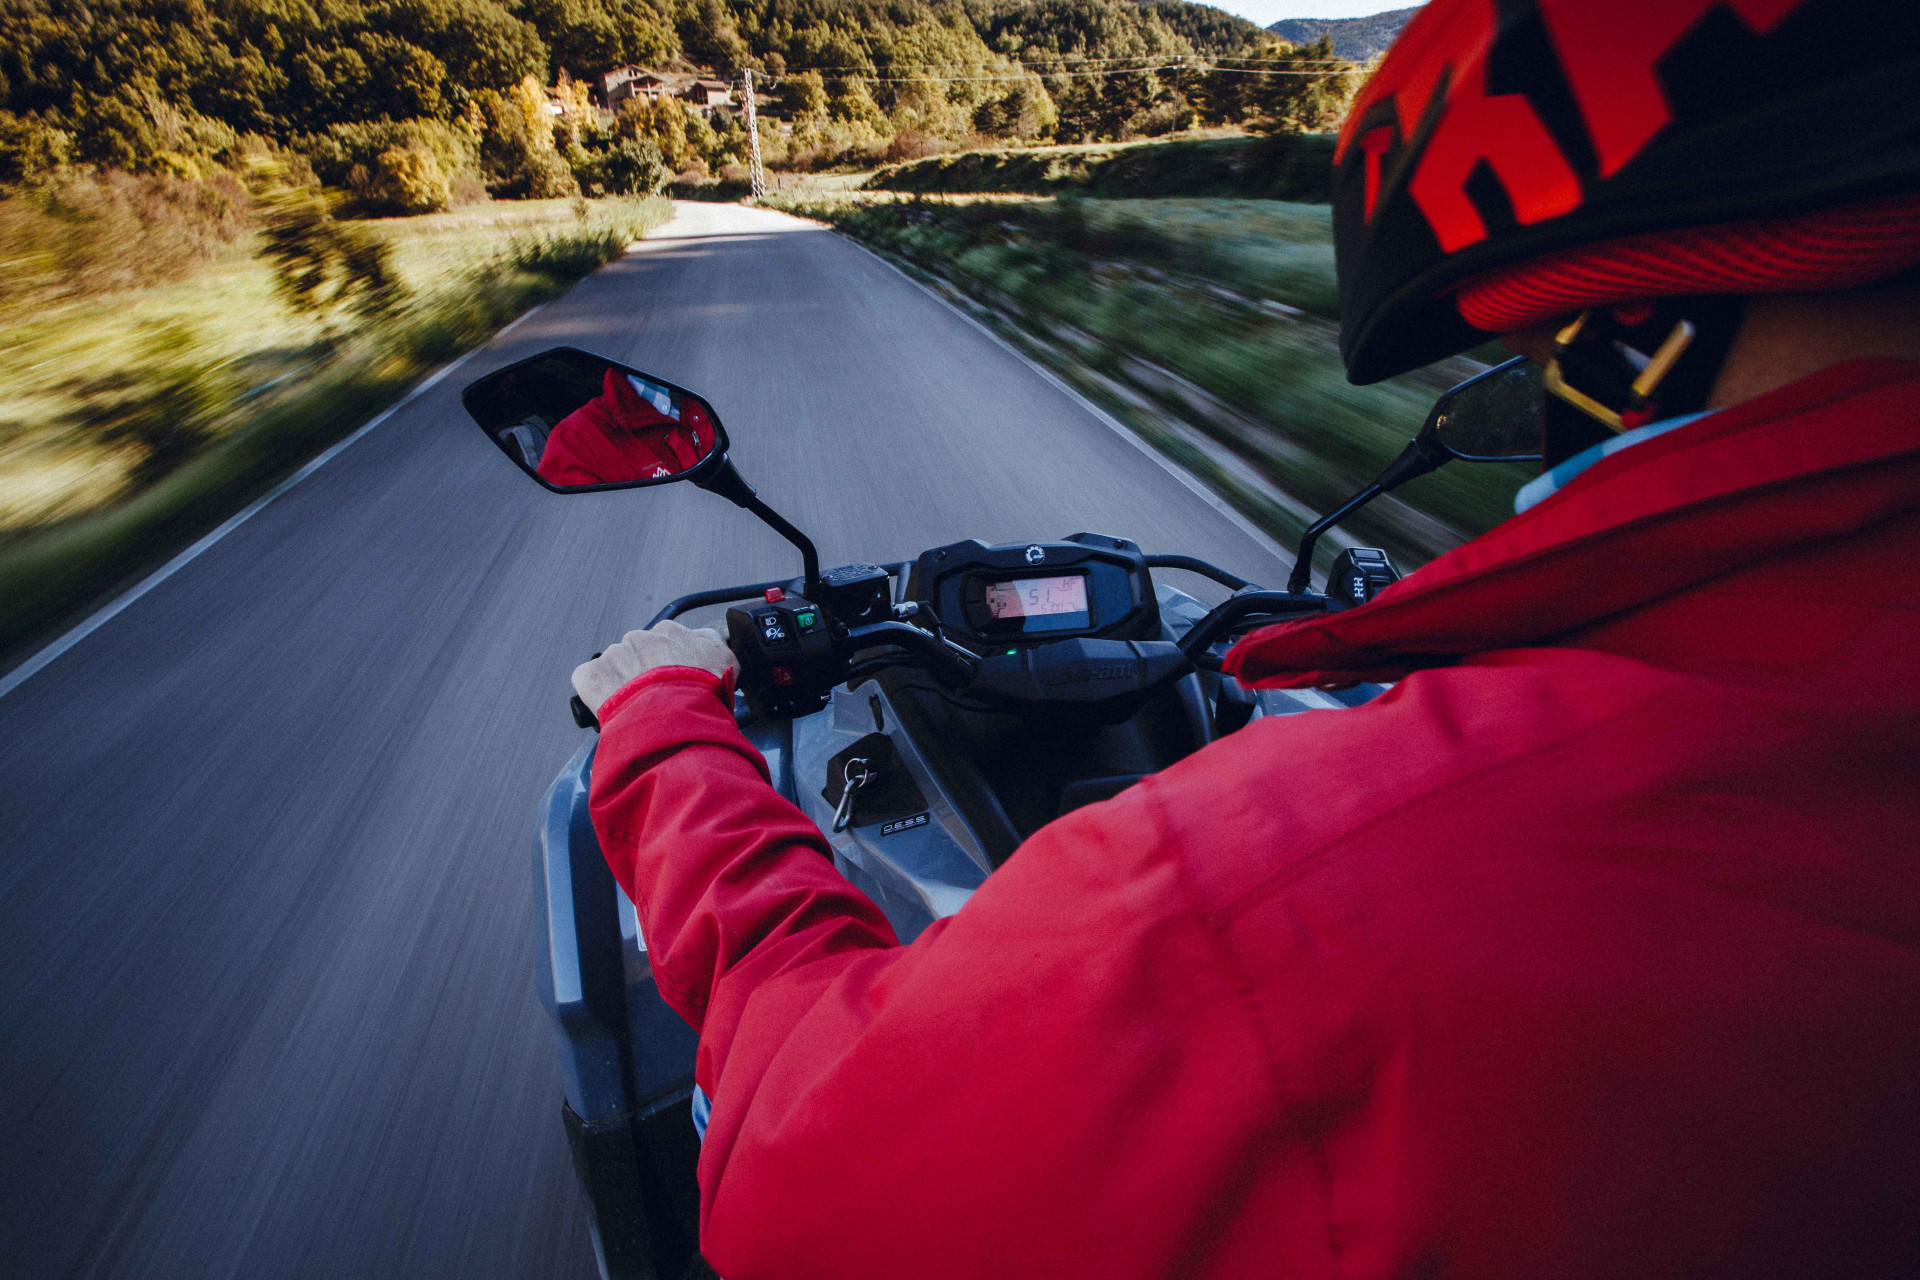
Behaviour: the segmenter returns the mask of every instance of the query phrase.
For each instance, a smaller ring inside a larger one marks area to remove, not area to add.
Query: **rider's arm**
[[[658,986],[671,1006],[702,1034],[702,1069],[723,1054],[730,1025],[710,1028],[709,1010],[751,986],[753,974],[777,971],[831,954],[894,947],[897,939],[881,911],[833,868],[825,839],[816,825],[769,784],[765,761],[740,732],[730,709],[731,680],[694,667],[656,667],[624,687],[602,706],[602,739],[594,765],[591,798],[593,819],[613,872],[638,908]],[[716,1083],[702,1072],[701,1084],[711,1095]],[[743,979],[722,990],[726,978]]]
[[[835,871],[818,828],[768,784],[764,763],[734,724],[723,678],[682,667],[653,671],[607,701],[592,787],[593,818],[615,872],[636,903],[661,992],[702,1034],[696,1077],[714,1102],[700,1165],[703,1252],[725,1276],[1176,1275],[1193,1257],[1237,1248],[1224,1219],[1198,1240],[1190,1233],[1219,1197],[1259,1196],[1246,1185],[1249,1143],[1274,1147],[1266,1056],[1215,940],[1189,908],[1160,836],[1151,786],[1071,815],[1034,837],[954,916],[900,947],[880,911]],[[1266,1177],[1312,1179],[1304,1161],[1265,1161]],[[1318,1204],[1304,1194],[1271,1211],[1283,1218]],[[1299,1238],[1325,1239],[1317,1220]],[[1259,1265],[1274,1262],[1269,1231]]]

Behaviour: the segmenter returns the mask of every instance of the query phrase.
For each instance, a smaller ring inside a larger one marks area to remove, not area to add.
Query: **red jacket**
[[[1263,720],[1104,803],[1076,811],[1034,835],[961,911],[902,948],[877,909],[832,870],[820,832],[779,796],[705,674],[670,668],[641,678],[609,704],[593,780],[594,817],[615,872],[638,904],[660,989],[702,1034],[696,1075],[714,1103],[700,1166],[704,1250],[722,1276],[1028,1276],[1803,1276],[1913,1274],[1920,1248],[1920,368],[1886,361],[1836,369],[1608,458],[1538,506],[1348,613],[1255,634],[1232,655],[1238,671],[1278,682],[1405,676],[1366,707]]]
[[[571,486],[619,482],[676,475],[705,457],[715,437],[704,409],[691,398],[681,400],[679,420],[668,416],[641,397],[623,372],[609,367],[604,376],[603,393],[560,421],[549,435],[537,468],[539,475],[554,485]]]

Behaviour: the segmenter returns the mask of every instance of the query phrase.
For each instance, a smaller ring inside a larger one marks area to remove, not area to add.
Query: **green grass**
[[[1316,509],[1329,509],[1357,489],[1405,446],[1439,392],[1475,367],[1460,361],[1367,388],[1347,383],[1336,349],[1337,308],[1327,211],[1323,206],[1248,200],[844,200],[788,205],[933,272],[1058,348],[1079,348],[1076,357],[1096,372],[1146,390],[1163,407],[1207,431],[1257,467],[1276,487]],[[1416,531],[1389,505],[1360,515],[1350,530],[1412,564],[1507,517],[1520,470],[1457,465],[1409,485],[1397,496],[1441,527]],[[1227,415],[1182,402],[1193,398],[1154,380],[1151,367],[1182,377],[1230,409]],[[1249,510],[1282,540],[1297,536],[1299,522]]]
[[[377,224],[412,295],[409,305],[382,321],[353,326],[292,317],[277,298],[266,270],[242,251],[220,259],[193,280],[68,307],[9,328],[0,386],[15,417],[0,437],[0,501],[38,516],[0,531],[0,653],[14,649],[203,532],[399,396],[433,366],[476,345],[530,305],[556,295],[672,214],[665,199],[598,201],[583,220],[566,201],[540,202]],[[58,425],[86,403],[88,381],[109,368],[150,371],[155,333],[193,333],[195,349],[167,375],[216,384],[229,396],[205,425],[205,443],[182,464],[152,484],[135,486],[125,456]]]

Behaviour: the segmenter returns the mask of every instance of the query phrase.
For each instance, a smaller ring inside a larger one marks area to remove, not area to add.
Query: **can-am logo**
[[[1025,559],[1030,564],[1041,564],[1045,558],[1045,550],[1040,546],[1036,544],[1028,547],[1025,553]]]

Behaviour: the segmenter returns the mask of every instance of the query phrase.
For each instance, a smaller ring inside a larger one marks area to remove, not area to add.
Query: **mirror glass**
[[[1542,367],[1523,357],[1506,362],[1455,387],[1437,404],[1432,421],[1439,442],[1457,459],[1468,461],[1526,461],[1540,457],[1545,394]]]
[[[575,348],[555,348],[477,380],[463,391],[463,405],[485,433],[520,468],[551,489],[564,492],[636,487],[699,477],[716,469],[725,452],[725,435],[710,405],[695,394],[644,372]]]

